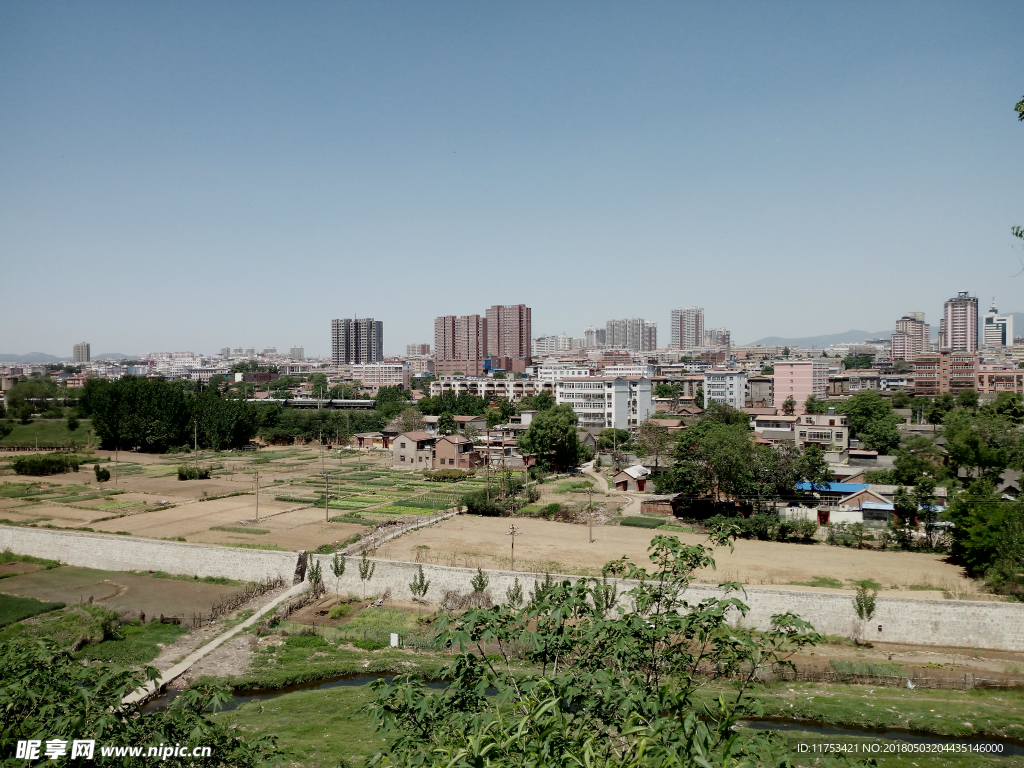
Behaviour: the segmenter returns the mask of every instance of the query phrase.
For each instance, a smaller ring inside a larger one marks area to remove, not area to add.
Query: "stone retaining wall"
[[[901,643],[1024,651],[1024,604],[885,597],[878,597],[875,617],[864,628],[858,626],[851,595],[845,594],[751,587],[739,596],[751,608],[743,624],[765,628],[774,614],[790,611],[810,622],[820,633],[850,636],[861,630],[865,639]],[[276,576],[291,584],[299,558],[297,553],[190,544],[86,533],[7,526],[0,526],[0,548],[83,567],[128,571],[158,570],[180,575],[219,576],[254,582]],[[411,599],[410,585],[419,566],[413,563],[373,559],[376,572],[365,586],[367,594],[379,594],[390,587],[394,599]],[[426,598],[438,602],[446,590],[468,594],[475,570],[424,564],[423,572],[430,585]],[[346,557],[346,572],[338,585],[330,569],[331,556],[310,555],[321,563],[326,589],[362,595],[358,557]],[[490,581],[488,590],[493,600],[502,601],[516,578],[527,596],[544,574],[485,571]],[[721,590],[709,585],[693,585],[687,593],[691,602],[722,596]],[[630,588],[630,583],[622,583],[619,591]]]
[[[82,532],[52,530],[0,525],[0,550],[9,549],[15,553],[55,560],[71,565],[105,570],[124,571],[161,571],[175,575],[224,577],[245,581],[259,582],[269,577],[280,577],[286,584],[291,585],[298,558],[297,553],[202,545]]]
[[[737,596],[751,609],[741,624],[763,628],[768,626],[773,615],[791,611],[810,622],[819,633],[849,637],[861,633],[864,639],[900,643],[1024,651],[1024,604],[992,602],[877,597],[875,617],[862,628],[854,612],[852,595],[846,594],[762,588],[747,588]],[[419,566],[415,563],[373,560],[376,566],[373,576],[366,584],[366,594],[380,594],[390,587],[394,599],[412,599],[410,586]],[[439,602],[446,590],[469,594],[475,570],[423,564],[424,577],[431,583],[425,599]],[[494,602],[505,602],[507,591],[517,578],[526,597],[537,583],[544,581],[544,574],[487,570],[488,592]],[[327,590],[362,595],[363,585],[359,577],[359,558],[347,557],[345,573],[337,588],[330,567],[331,556],[311,556],[320,560]],[[723,596],[723,591],[709,585],[693,584],[687,592],[687,599],[692,603]],[[634,586],[629,582],[618,582],[620,593]],[[556,576],[557,580],[579,578],[571,576]]]

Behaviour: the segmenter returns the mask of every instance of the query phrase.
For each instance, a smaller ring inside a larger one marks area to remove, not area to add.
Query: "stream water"
[[[742,727],[766,731],[789,731],[815,734],[819,736],[835,737],[837,741],[843,737],[868,738],[916,744],[996,745],[1000,752],[988,752],[989,757],[1005,757],[1024,756],[1024,742],[1012,739],[982,736],[963,737],[945,736],[899,729],[878,729],[834,726],[820,722],[765,718],[758,720],[745,720],[740,723]],[[231,711],[248,702],[267,701],[289,693],[326,689],[344,686],[361,686],[380,679],[391,680],[395,676],[382,674],[359,674],[308,682],[276,689],[258,690],[239,690],[234,692],[231,703],[221,711]],[[144,705],[144,710],[155,711],[165,709],[181,691],[169,691],[152,699]],[[443,681],[428,682],[428,687],[439,689],[447,684]]]

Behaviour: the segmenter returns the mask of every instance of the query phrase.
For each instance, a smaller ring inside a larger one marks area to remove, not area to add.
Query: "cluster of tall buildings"
[[[977,297],[972,296],[966,291],[961,291],[944,303],[943,314],[939,321],[937,349],[971,353],[977,352],[980,346],[989,347],[1009,347],[1014,345],[1015,341],[1012,315],[1000,315],[994,301],[985,316],[979,330],[979,303]],[[925,321],[924,312],[909,312],[897,321],[897,330],[891,337],[892,360],[913,361],[917,356],[931,351],[930,326]]]
[[[332,319],[331,345],[332,349],[332,364],[337,365],[375,363],[383,360],[383,322],[368,318],[361,319]]]
[[[476,314],[461,316],[450,315],[436,317],[434,325],[434,369],[437,376],[453,375],[460,372],[466,375],[483,375],[486,371],[495,370],[523,372],[531,362],[532,321],[530,308],[522,304],[512,305],[495,305],[489,308],[483,316]]]

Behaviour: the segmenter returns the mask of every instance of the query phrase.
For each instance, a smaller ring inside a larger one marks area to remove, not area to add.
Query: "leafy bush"
[[[69,471],[77,472],[82,461],[77,457],[66,454],[39,454],[19,458],[14,461],[12,466],[16,474],[22,475],[41,476],[65,473]]]
[[[100,466],[99,464],[94,464],[94,472],[97,482],[104,482],[109,481],[111,476],[109,470]]]
[[[651,528],[649,529],[657,528],[663,525],[665,521],[661,519],[642,517],[627,517],[622,519],[620,524],[623,526],[632,527]]]
[[[292,635],[286,638],[285,642],[288,647],[297,648],[324,648],[330,645],[321,637],[317,635]]]
[[[424,472],[424,480],[434,482],[457,482],[475,476],[475,470],[446,469]]]
[[[335,620],[345,617],[351,614],[353,609],[351,605],[342,603],[332,606],[328,613],[328,619]]]
[[[197,480],[210,479],[211,470],[207,467],[197,467],[193,465],[182,465],[178,467],[178,478],[180,481],[191,480]]]
[[[830,659],[830,664],[836,672],[843,674],[863,676],[892,677],[901,677],[905,675],[903,666],[897,663],[887,662],[860,662],[838,659]]]
[[[756,514],[749,518],[729,517],[720,514],[709,518],[706,522],[708,529],[714,531],[721,531],[728,528],[735,528],[739,538],[784,542],[812,543],[818,528],[815,520],[793,520],[785,519],[773,513],[765,514]]]
[[[488,500],[486,490],[482,490],[471,492],[463,495],[460,501],[461,505],[466,507],[467,513],[476,515],[487,516],[504,516],[508,513],[504,506],[495,499]]]

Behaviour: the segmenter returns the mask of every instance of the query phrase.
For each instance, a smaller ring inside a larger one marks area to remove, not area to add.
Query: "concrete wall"
[[[69,565],[116,571],[162,571],[177,575],[200,576],[217,576],[255,582],[278,576],[289,586],[292,582],[298,558],[297,553],[202,545],[107,535],[0,525],[0,551],[8,549],[16,553],[56,560]]]
[[[851,594],[760,588],[749,588],[740,597],[751,609],[743,624],[765,628],[774,614],[790,611],[810,622],[820,633],[851,636],[861,629],[866,640],[1024,651],[1024,604],[878,597],[875,617],[863,629],[858,626]],[[290,585],[298,559],[297,553],[265,551],[140,539],[118,536],[5,526],[0,526],[0,548],[80,566],[112,570],[159,570],[180,575],[221,576],[253,582],[277,575]],[[379,594],[390,587],[394,599],[410,599],[409,585],[417,572],[418,564],[374,559],[375,573],[366,586],[366,594]],[[424,564],[424,576],[431,582],[426,598],[437,602],[448,589],[468,594],[475,570]],[[338,587],[330,568],[331,556],[318,556],[328,591],[361,594],[363,585],[359,578],[359,557],[346,558],[346,571]],[[526,596],[544,574],[485,571],[490,580],[488,590],[493,599],[501,602],[517,577]],[[687,593],[691,602],[721,596],[721,591],[709,585],[693,585]],[[620,592],[632,585],[620,584]]]
[[[889,642],[1014,650],[1024,650],[1024,604],[883,597],[877,599],[875,617],[862,628],[854,612],[852,595],[822,592],[759,588],[749,588],[738,596],[751,609],[741,624],[765,629],[775,614],[793,612],[809,622],[822,634],[853,636],[860,630],[865,639]],[[415,563],[375,560],[376,567],[373,577],[366,585],[366,594],[379,594],[390,587],[394,599],[411,599],[410,585],[418,567]],[[439,601],[447,589],[469,594],[475,570],[423,564],[424,576],[431,583],[425,599]],[[517,577],[526,597],[544,574],[484,571],[490,580],[488,591],[495,602],[503,602],[507,591]],[[349,556],[340,586],[341,593],[362,594],[358,558]],[[722,591],[710,585],[692,585],[686,596],[691,603],[724,596]],[[330,568],[331,556],[312,556],[320,560],[328,592],[337,589]],[[631,588],[632,583],[619,584],[620,592]],[[557,578],[574,580],[578,577],[562,576]]]

